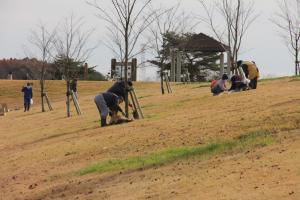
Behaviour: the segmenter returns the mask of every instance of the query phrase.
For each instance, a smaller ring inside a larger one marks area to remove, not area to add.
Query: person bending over
[[[122,98],[125,99],[125,81],[119,81],[115,83],[114,84],[114,85],[106,91],[109,92],[116,94],[118,96],[124,97]],[[129,88],[133,86],[133,83],[130,81],[128,81],[128,88],[126,89],[131,89]]]
[[[107,126],[106,119],[107,121],[107,117],[111,111],[111,113],[116,113],[119,111],[122,113],[124,113],[120,107],[119,104],[120,104],[124,101],[123,97],[122,97],[110,92],[106,92],[102,93],[99,93],[99,94],[95,96],[94,101],[98,109],[101,119],[101,127]]]
[[[243,61],[241,60],[237,62],[237,66],[242,68],[244,72],[247,79],[250,79],[250,83],[249,85],[250,89],[257,89],[257,83],[259,76],[259,71],[258,67],[257,67],[255,62],[251,61]]]

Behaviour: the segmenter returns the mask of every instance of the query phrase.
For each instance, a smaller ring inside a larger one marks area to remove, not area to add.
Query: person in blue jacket
[[[33,91],[32,87],[30,83],[26,83],[28,84],[22,88],[22,92],[24,93],[24,112],[28,111],[30,110],[31,100],[33,97]]]

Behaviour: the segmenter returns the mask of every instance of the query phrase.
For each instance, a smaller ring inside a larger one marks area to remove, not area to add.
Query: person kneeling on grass
[[[99,93],[99,94],[95,96],[94,101],[98,109],[101,119],[101,127],[107,126],[106,120],[108,115],[109,115],[109,112],[114,113],[118,113],[119,110],[122,113],[124,113],[122,109],[120,108],[119,104],[120,104],[124,101],[123,97],[117,96],[116,94],[109,92],[105,92],[103,93]]]
[[[231,92],[237,92],[244,91],[248,89],[248,80],[244,79],[243,78],[241,75],[233,75],[231,79],[231,88],[228,90]]]
[[[224,92],[225,91],[227,91],[226,83],[228,79],[228,77],[225,73],[220,80],[213,80],[211,84],[211,92],[212,92],[214,96],[216,96]]]

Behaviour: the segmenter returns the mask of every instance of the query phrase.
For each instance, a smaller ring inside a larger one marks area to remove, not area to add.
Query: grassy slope
[[[147,118],[130,124],[102,129],[98,128],[98,114],[93,103],[93,96],[108,87],[112,83],[90,82],[79,82],[80,100],[84,115],[80,117],[74,116],[70,119],[65,118],[64,82],[49,82],[49,96],[54,101],[55,112],[40,113],[37,105],[30,114],[19,111],[11,112],[4,118],[0,118],[0,199],[24,199],[24,195],[33,198],[41,196],[70,199],[77,197],[81,199],[144,199],[148,198],[159,199],[181,198],[196,199],[200,196],[223,199],[251,199],[255,198],[264,199],[288,199],[299,197],[299,182],[300,170],[297,165],[300,153],[298,133],[290,134],[285,131],[300,129],[300,82],[286,78],[286,79],[263,82],[257,91],[213,97],[208,93],[208,88],[195,85],[174,85],[175,93],[163,96],[159,95],[159,85],[155,83],[137,84],[136,89]],[[246,156],[238,155],[230,155],[204,161],[196,159],[181,161],[163,167],[140,171],[118,173],[93,174],[81,177],[76,176],[53,178],[55,175],[75,172],[96,163],[112,159],[124,159],[137,156],[144,156],[171,148],[200,146],[215,141],[229,140],[243,134],[255,131],[266,131],[278,134],[284,132],[281,143],[264,149],[249,151]],[[4,101],[13,106],[23,105],[19,87],[25,82],[11,81],[0,81],[0,102]],[[266,187],[268,180],[271,184],[262,192],[256,192],[257,188]],[[272,173],[276,170],[272,180],[265,177],[268,173]],[[263,187],[260,180],[262,176],[268,179]],[[277,170],[283,166],[287,167],[283,171]],[[293,140],[283,139],[292,136]],[[265,159],[256,159],[257,155]],[[232,188],[228,187],[233,180]],[[253,192],[248,195],[247,190]],[[298,160],[294,158],[298,154]]]

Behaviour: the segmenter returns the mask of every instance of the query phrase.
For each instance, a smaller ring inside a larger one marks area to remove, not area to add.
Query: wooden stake
[[[171,93],[167,80],[165,78],[165,82],[168,93]]]
[[[82,114],[81,111],[79,103],[76,97],[76,96],[72,90],[71,89],[71,94],[74,105],[76,109],[78,115],[81,115]]]
[[[134,89],[133,87],[132,90],[133,96],[137,106],[138,110],[140,113],[142,119],[144,119],[144,115],[141,108],[138,100]]]
[[[138,116],[139,119],[140,117],[139,111],[138,113],[137,110],[138,112],[137,107],[133,94],[131,89],[129,92],[131,99],[131,101],[134,107],[134,111],[136,111],[137,112]]]
[[[172,93],[172,89],[170,85],[169,79],[167,74],[165,72],[164,76],[166,84],[168,91],[168,93]]]
[[[49,109],[51,111],[53,111],[53,108],[48,97],[47,93],[44,93],[45,98]]]

